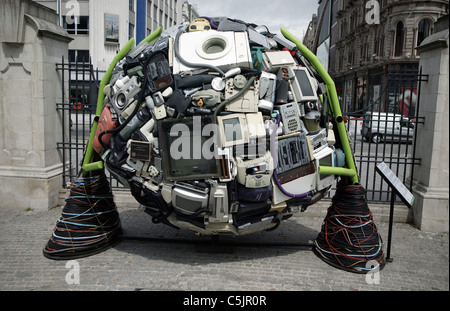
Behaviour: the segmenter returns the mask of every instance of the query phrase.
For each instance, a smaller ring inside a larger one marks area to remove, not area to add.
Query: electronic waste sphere
[[[271,33],[267,27],[224,17],[205,18],[164,30],[158,29],[136,46],[133,38],[116,55],[100,84],[96,114],[78,180],[74,181],[66,205],[44,250],[44,255],[51,259],[66,259],[92,255],[116,244],[122,235],[120,219],[106,175],[110,174],[129,190],[136,200],[145,207],[153,222],[190,230],[203,235],[241,235],[276,229],[285,220],[322,199],[339,180],[337,191],[315,244],[315,251],[321,259],[336,267],[359,273],[378,271],[385,263],[381,241],[365,198],[365,191],[360,185],[334,82],[315,55],[287,30],[281,27],[281,35]]]
[[[266,27],[226,18],[199,18],[190,24],[176,26],[163,31],[157,31],[136,46],[122,53],[123,57],[111,65],[111,70],[102,86],[99,104],[98,124],[92,141],[93,155],[85,158],[84,174],[88,173],[94,159],[99,157],[109,173],[131,191],[136,200],[145,207],[153,222],[191,230],[201,234],[212,235],[228,234],[239,235],[274,229],[298,210],[303,209],[323,198],[339,176],[350,181],[356,176],[354,168],[348,165],[353,156],[346,149],[347,140],[346,132],[339,129],[340,115],[339,106],[333,105],[333,95],[321,71],[300,44],[280,35],[272,33]]]

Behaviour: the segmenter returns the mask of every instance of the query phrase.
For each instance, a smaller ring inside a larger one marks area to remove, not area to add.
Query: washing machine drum
[[[229,37],[215,34],[217,35],[209,36],[204,38],[198,43],[196,47],[196,51],[197,55],[203,59],[210,60],[218,60],[227,56],[230,52],[233,46],[232,41],[231,43]]]
[[[194,70],[188,64],[203,65],[213,65],[222,69],[226,70],[237,67],[246,67],[250,68],[252,65],[252,61],[247,32],[221,32],[213,30],[207,31],[200,31],[185,33],[180,36],[178,42],[178,49],[181,60],[175,57],[174,62],[174,74],[184,71]]]

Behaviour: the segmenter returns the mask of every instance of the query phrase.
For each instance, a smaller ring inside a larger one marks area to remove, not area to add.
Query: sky
[[[268,27],[270,32],[280,34],[281,25],[298,38],[302,40],[313,14],[317,14],[318,4],[319,0],[189,0],[189,3],[197,6],[197,10],[200,16],[208,16],[210,17],[223,16],[234,19],[239,19],[248,23],[253,23],[259,25],[264,25]]]

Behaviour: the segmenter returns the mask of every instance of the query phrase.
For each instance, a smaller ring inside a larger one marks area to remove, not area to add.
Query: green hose
[[[356,174],[355,171],[347,168],[336,167],[320,166],[319,165],[318,172],[319,174],[324,175],[338,175],[343,176],[352,177]]]
[[[82,169],[84,176],[93,171],[103,169],[103,161],[93,162],[92,164],[92,160],[94,153],[93,142],[98,126],[98,120],[101,114],[103,107],[105,95],[103,91],[105,87],[109,82],[111,78],[114,69],[118,62],[122,60],[135,45],[135,39],[131,38],[127,43],[116,55],[113,60],[106,72],[100,83],[97,101],[96,114],[96,118],[95,118],[92,126],[89,140],[82,165]],[[160,27],[152,33],[142,41],[150,43],[159,37],[162,31],[162,27]]]
[[[281,33],[289,40],[295,44],[299,50],[306,58],[321,76],[325,83],[327,95],[330,100],[330,107],[337,126],[338,133],[342,144],[348,170],[354,171],[352,173],[345,171],[345,176],[349,176],[353,184],[359,184],[359,181],[353,155],[348,138],[343,118],[340,107],[339,101],[334,82],[317,57],[306,47],[301,42],[301,41],[294,36],[287,30],[283,27],[281,27]],[[342,170],[332,170],[339,175]],[[327,173],[331,173],[328,169]]]
[[[150,44],[160,36],[162,32],[162,28],[160,27],[153,32],[147,37],[140,42],[146,42]]]

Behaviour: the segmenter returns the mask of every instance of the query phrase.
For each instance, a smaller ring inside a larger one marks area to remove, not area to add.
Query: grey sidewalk
[[[342,290],[357,291],[420,291],[449,291],[449,246],[448,233],[433,234],[420,231],[409,224],[394,223],[391,255],[393,262],[386,265],[379,275],[379,284],[368,284],[365,275],[351,273],[332,267],[318,258],[309,247],[285,246],[279,247],[250,245],[254,243],[311,243],[320,231],[323,218],[308,215],[309,208],[302,216],[295,216],[285,222],[275,231],[233,238],[234,246],[208,247],[209,240],[204,244],[193,243],[200,239],[189,231],[178,231],[164,225],[153,225],[149,216],[140,208],[119,208],[122,225],[126,235],[152,238],[179,239],[180,243],[172,243],[168,241],[157,241],[125,240],[116,246],[99,254],[77,260],[80,268],[80,284],[68,284],[65,278],[71,267],[66,268],[67,261],[54,261],[43,257],[42,251],[62,210],[58,208],[47,211],[26,211],[0,205],[0,291],[20,290],[76,290],[170,290],[193,291],[201,290],[212,291],[305,291],[316,290],[337,291]],[[378,221],[377,226],[386,246],[388,231],[388,223]],[[246,247],[237,244],[246,242]]]

